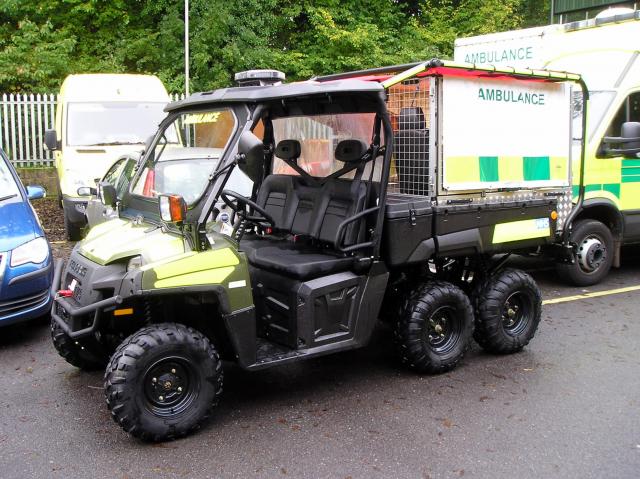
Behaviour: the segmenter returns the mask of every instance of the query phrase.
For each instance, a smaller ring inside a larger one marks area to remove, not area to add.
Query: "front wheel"
[[[474,338],[483,349],[492,353],[505,354],[517,352],[527,345],[534,336],[540,321],[542,301],[540,291],[532,277],[523,271],[512,269],[506,269],[491,277],[478,291],[476,298],[477,307]]]
[[[403,364],[419,372],[435,374],[444,372],[454,368],[462,358],[468,348],[473,331],[473,310],[469,299],[461,289],[451,283],[440,281],[426,283],[415,291],[406,299],[401,315],[396,324],[395,336],[397,353]]]
[[[104,368],[108,360],[108,355],[104,351],[104,347],[94,338],[79,340],[75,340],[67,335],[53,318],[50,318],[51,324],[51,336],[54,347],[61,357],[65,359],[70,364],[82,370],[89,371],[99,370]]]
[[[129,337],[118,347],[106,369],[104,386],[107,404],[115,421],[128,433],[143,440],[158,441],[173,439],[184,436],[196,429],[209,415],[215,406],[222,392],[223,375],[221,362],[217,351],[207,338],[199,332],[184,325],[173,323],[163,323],[144,328]]]
[[[614,242],[612,234],[609,228],[598,220],[578,220],[574,225],[570,237],[570,241],[576,244],[576,255],[574,264],[557,264],[558,275],[565,280],[577,286],[587,286],[599,283],[608,273],[613,263],[614,251]]]

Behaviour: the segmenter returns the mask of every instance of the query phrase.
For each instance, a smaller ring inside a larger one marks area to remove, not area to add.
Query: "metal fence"
[[[57,95],[51,94],[3,94],[0,101],[0,147],[5,151],[16,167],[39,166],[53,166],[53,153],[48,151],[44,148],[43,141],[45,130],[53,127],[55,115],[55,108],[57,101]]]
[[[7,154],[16,167],[46,167],[54,165],[54,155],[44,147],[44,132],[54,127],[57,94],[2,94],[0,98],[0,146]],[[170,94],[172,102],[184,98],[184,94]]]

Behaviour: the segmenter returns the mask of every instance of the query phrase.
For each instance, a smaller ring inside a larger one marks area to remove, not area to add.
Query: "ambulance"
[[[67,240],[79,240],[86,221],[85,212],[88,197],[80,195],[78,190],[96,186],[95,182],[102,177],[119,157],[137,151],[137,156],[144,148],[144,143],[165,116],[164,109],[170,98],[162,82],[152,75],[108,74],[77,74],[66,77],[61,87],[55,115],[55,128],[45,132],[45,144],[48,149],[55,152],[55,161],[59,182],[59,199],[64,211],[64,221]]]
[[[579,210],[569,233],[575,256],[573,264],[557,263],[558,272],[565,279],[577,285],[593,285],[605,277],[611,266],[620,266],[620,249],[623,244],[640,242],[640,104],[640,11],[615,8],[606,10],[593,19],[559,25],[552,25],[458,39],[455,43],[454,60],[484,67],[547,69],[580,73],[588,89],[588,95],[575,88],[572,94],[573,111],[570,129],[574,149],[578,150],[584,134],[585,152],[584,171],[580,167],[580,155],[572,155],[573,203]],[[582,127],[582,113],[585,100],[589,105],[585,132]],[[548,140],[541,136],[538,141],[544,143]]]

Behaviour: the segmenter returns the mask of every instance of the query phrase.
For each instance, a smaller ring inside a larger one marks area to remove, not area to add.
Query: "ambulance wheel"
[[[400,360],[404,365],[418,372],[435,374],[445,372],[454,368],[463,357],[469,346],[473,330],[473,311],[469,298],[459,287],[447,282],[437,281],[423,285],[407,296],[395,329],[396,350]]]
[[[561,278],[577,286],[587,286],[599,283],[609,273],[614,257],[614,241],[610,229],[602,223],[596,220],[585,219],[574,222],[570,239],[577,247],[576,255],[574,264],[557,264],[557,272]]]
[[[81,239],[82,233],[82,226],[70,221],[65,211],[64,216],[64,224],[67,241],[77,241]]]
[[[70,364],[82,370],[89,371],[99,370],[104,368],[108,360],[108,356],[103,353],[103,349],[97,341],[93,339],[75,340],[69,337],[62,329],[55,320],[51,318],[51,335],[54,347],[61,357]]]
[[[542,301],[540,290],[532,277],[523,271],[512,269],[505,269],[490,278],[476,292],[476,313],[474,338],[479,345],[488,352],[503,354],[513,353],[519,351],[528,344],[535,334],[540,321]]]
[[[211,413],[222,393],[223,376],[221,360],[215,348],[203,334],[184,325],[173,323],[164,323],[145,327],[123,341],[112,357],[105,371],[104,385],[107,405],[115,421],[129,434],[147,441],[164,441],[184,436],[195,430]]]

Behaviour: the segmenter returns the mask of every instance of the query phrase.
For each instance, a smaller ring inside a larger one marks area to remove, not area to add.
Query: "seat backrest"
[[[267,211],[273,218],[275,222],[275,228],[281,230],[290,230],[293,222],[293,218],[297,205],[297,200],[294,193],[293,177],[288,175],[274,175],[267,176],[261,185],[258,195],[257,203]]]
[[[266,177],[261,186],[258,195],[258,203],[274,218],[277,229],[317,239],[325,243],[334,244],[339,224],[347,218],[364,209],[366,193],[366,184],[359,179],[349,180],[334,178],[328,180],[322,184],[307,184],[305,179],[297,176],[272,174]],[[343,140],[337,146],[335,156],[341,162],[359,164],[369,145],[359,140]],[[296,159],[300,154],[300,143],[294,140],[281,140],[276,148],[276,155],[284,159]],[[345,244],[351,244],[357,241],[359,235],[363,228],[355,223],[346,230]]]
[[[366,184],[359,181],[354,189],[354,181],[337,179],[332,179],[323,185],[323,194],[322,194],[324,206],[323,212],[320,218],[317,238],[324,242],[333,244],[336,238],[338,227],[344,220],[363,210],[365,201],[366,191]],[[347,229],[344,239],[344,244],[348,245],[355,243],[360,235],[361,229],[357,222],[351,224]]]
[[[406,107],[401,109],[399,117],[398,130],[395,136],[395,151],[396,165],[399,177],[401,193],[410,194],[426,194],[429,169],[429,131],[426,127],[424,114],[421,107]]]
[[[281,230],[290,230],[293,224],[295,212],[298,206],[298,201],[294,194],[294,180],[292,176],[288,175],[283,175],[273,174],[266,177],[260,187],[258,194],[257,203],[265,209],[273,218],[275,222],[275,228]],[[277,145],[274,152],[275,156],[284,160],[295,160],[301,155],[301,144],[296,140],[282,140]]]

